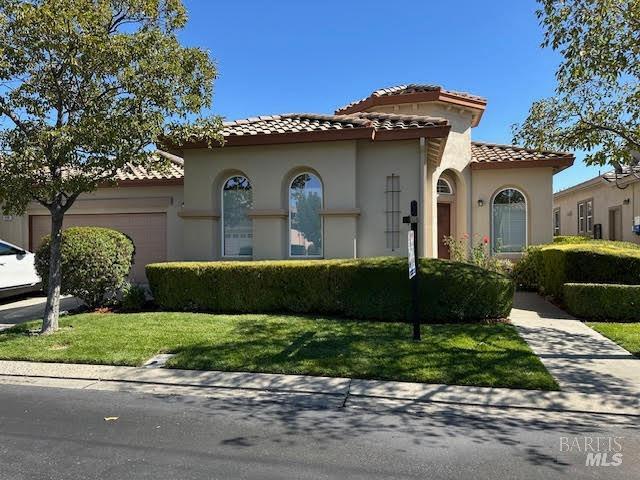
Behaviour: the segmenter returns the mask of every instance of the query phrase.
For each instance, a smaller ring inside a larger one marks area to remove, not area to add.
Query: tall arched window
[[[492,250],[496,253],[503,253],[522,252],[526,246],[527,240],[527,212],[526,199],[522,192],[513,188],[508,188],[498,192],[494,197],[492,207]]]
[[[248,212],[252,207],[253,202],[252,197],[252,188],[248,179],[243,176],[232,176],[226,180],[223,186],[222,193],[222,211],[223,255],[233,257],[252,256],[253,232],[252,220],[248,216]]]
[[[294,178],[289,189],[289,229],[290,257],[322,257],[322,241],[323,235],[320,211],[322,207],[322,184],[318,177],[310,173],[303,173]]]

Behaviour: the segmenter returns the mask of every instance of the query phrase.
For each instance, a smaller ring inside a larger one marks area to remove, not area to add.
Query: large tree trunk
[[[60,307],[60,296],[62,275],[61,274],[61,251],[62,229],[64,213],[58,209],[52,209],[51,224],[50,258],[49,263],[49,272],[47,298],[42,327],[41,334],[47,334],[55,332],[58,328],[59,313]]]

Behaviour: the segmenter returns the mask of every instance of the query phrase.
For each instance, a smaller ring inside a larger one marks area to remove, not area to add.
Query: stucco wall
[[[485,236],[491,237],[491,203],[494,195],[503,189],[511,187],[516,188],[525,195],[527,202],[527,240],[528,245],[547,243],[552,240],[552,180],[553,170],[549,168],[505,168],[501,169],[472,170],[472,185],[471,206],[473,225],[473,232],[481,237]],[[478,206],[478,200],[482,200],[484,204],[482,208]]]
[[[248,147],[227,147],[213,150],[199,149],[185,151],[185,211],[203,212],[202,216],[196,219],[185,217],[184,234],[185,242],[185,258],[189,260],[221,259],[220,192],[226,179],[235,174],[244,174],[252,183],[254,215],[253,259],[288,258],[288,194],[289,184],[296,175],[307,171],[317,174],[323,182],[323,209],[328,211],[324,218],[324,230],[323,247],[325,258],[353,257],[353,240],[356,236],[356,216],[344,212],[357,208],[356,191],[356,168],[357,146],[355,141],[334,142],[312,143]]]
[[[578,235],[578,220],[577,203],[593,198],[593,224],[602,224],[603,239],[610,239],[609,216],[609,209],[620,206],[622,217],[622,240],[631,242],[640,243],[640,237],[632,232],[634,216],[640,215],[640,184],[636,182],[623,189],[618,188],[615,184],[599,181],[592,185],[569,192],[559,192],[554,195],[554,208],[560,208],[560,234],[565,235]],[[625,205],[625,200],[629,201]]]
[[[93,193],[81,195],[68,212],[70,214],[130,213],[167,212],[167,259],[172,260],[182,259],[183,253],[182,219],[177,215],[182,203],[183,191],[181,185],[161,186],[102,188]],[[48,214],[48,210],[34,203],[29,206],[26,215],[13,217],[12,221],[6,221],[0,218],[0,238],[25,248],[29,248],[28,216]]]

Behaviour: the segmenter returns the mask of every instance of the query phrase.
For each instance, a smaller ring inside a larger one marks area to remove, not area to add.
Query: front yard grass
[[[218,315],[191,313],[150,312],[130,314],[83,314],[61,318],[61,331],[49,336],[29,336],[28,329],[37,327],[38,323],[23,324],[0,334],[0,359],[121,365],[137,366],[158,353],[176,353],[167,365],[173,368],[315,375],[452,384],[551,390],[558,389],[558,385],[510,324],[447,324],[422,326],[422,342],[417,343],[410,340],[410,324],[365,322],[279,315]]]
[[[630,323],[596,322],[589,322],[588,325],[592,328],[615,342],[634,355],[640,357],[640,322]]]

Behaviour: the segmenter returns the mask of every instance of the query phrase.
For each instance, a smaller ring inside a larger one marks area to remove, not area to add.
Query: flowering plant
[[[508,273],[511,269],[511,262],[496,258],[490,254],[489,247],[489,239],[486,235],[481,237],[477,234],[471,238],[466,232],[459,240],[451,236],[444,237],[444,244],[449,248],[450,254],[450,258],[455,261],[470,263],[486,269],[497,271],[503,273]]]

